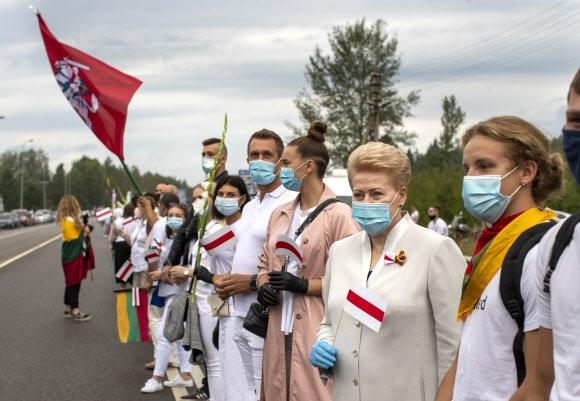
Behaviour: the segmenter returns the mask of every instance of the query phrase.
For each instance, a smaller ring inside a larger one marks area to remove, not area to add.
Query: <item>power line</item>
[[[541,33],[546,25],[560,24],[570,18],[570,11],[578,7],[574,4],[559,11],[552,15],[547,15],[555,9],[570,1],[571,0],[565,0],[513,26],[507,30],[482,40],[475,44],[470,45],[453,52],[435,57],[422,62],[403,66],[404,70],[411,72],[412,71],[429,70],[438,65],[443,65],[454,64],[463,59],[469,59],[493,52],[500,48],[507,46],[513,43],[515,39],[520,39],[521,37],[529,36],[535,32]],[[509,35],[515,31],[517,33]],[[558,20],[563,17],[564,20]],[[545,17],[539,18],[545,15]]]

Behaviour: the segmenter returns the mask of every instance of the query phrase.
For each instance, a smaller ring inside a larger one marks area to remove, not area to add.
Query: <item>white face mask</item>
[[[465,208],[476,218],[491,224],[495,223],[504,213],[512,198],[522,187],[520,184],[511,195],[503,195],[500,190],[501,186],[501,181],[520,167],[518,165],[509,172],[503,176],[497,175],[465,176],[463,181],[462,196]]]
[[[208,158],[204,157],[203,159],[202,157],[202,170],[207,174],[209,174],[213,168],[214,166],[214,158]]]
[[[135,208],[134,213],[134,217],[138,219],[141,218],[141,212],[139,208]]]

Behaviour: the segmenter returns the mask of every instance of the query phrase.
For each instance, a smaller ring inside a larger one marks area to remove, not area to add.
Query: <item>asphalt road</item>
[[[100,227],[95,228],[93,240],[97,266],[94,273],[94,281],[88,278],[83,282],[80,295],[80,308],[93,315],[92,320],[81,323],[63,318],[63,304],[64,282],[60,261],[60,247],[59,228],[54,224],[33,227],[0,231],[0,401],[68,401],[162,400],[167,401],[177,399],[185,392],[182,388],[174,392],[167,388],[157,394],[141,394],[140,389],[151,373],[143,368],[143,364],[152,359],[152,345],[148,343],[121,344],[117,338],[114,286],[114,280],[110,253]],[[24,256],[14,259],[24,252]]]

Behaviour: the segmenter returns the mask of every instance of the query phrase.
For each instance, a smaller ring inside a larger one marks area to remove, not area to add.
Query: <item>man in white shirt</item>
[[[546,233],[539,245],[538,256],[535,261],[537,290],[539,294],[539,352],[535,367],[527,377],[521,389],[511,400],[548,400],[553,401],[580,400],[580,320],[578,316],[580,305],[580,270],[578,264],[580,257],[580,224],[576,225],[572,238],[560,256],[555,269],[549,278],[549,287],[545,282],[548,266],[556,236],[562,225],[562,221]],[[563,129],[563,150],[576,183],[580,184],[580,69],[578,69],[569,89],[568,96],[568,106],[565,125]]]
[[[252,135],[248,143],[248,161],[250,165],[250,174],[258,186],[259,194],[244,207],[238,230],[238,240],[231,273],[215,279],[216,290],[220,296],[233,296],[233,328],[227,332],[233,333],[238,349],[233,351],[241,353],[243,366],[227,366],[222,373],[227,384],[229,375],[244,372],[248,380],[248,389],[238,389],[233,386],[226,386],[226,400],[244,400],[249,394],[254,396],[246,401],[259,400],[260,396],[263,339],[243,329],[243,322],[252,302],[257,302],[256,281],[258,258],[266,237],[267,226],[272,211],[279,206],[293,200],[297,194],[284,188],[281,184],[277,171],[277,163],[281,156],[284,148],[281,138],[273,131],[262,129]]]
[[[428,224],[428,228],[444,236],[448,236],[448,225],[443,219],[439,217],[440,209],[438,206],[431,206],[428,210],[428,216],[430,220]]]

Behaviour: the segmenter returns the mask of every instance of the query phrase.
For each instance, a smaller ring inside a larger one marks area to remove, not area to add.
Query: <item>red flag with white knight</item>
[[[128,107],[130,100],[142,82],[135,78],[122,72],[79,50],[58,41],[50,31],[39,13],[35,11],[51,68],[64,95],[81,118],[103,144],[113,153],[124,161],[123,146],[123,139]]]

